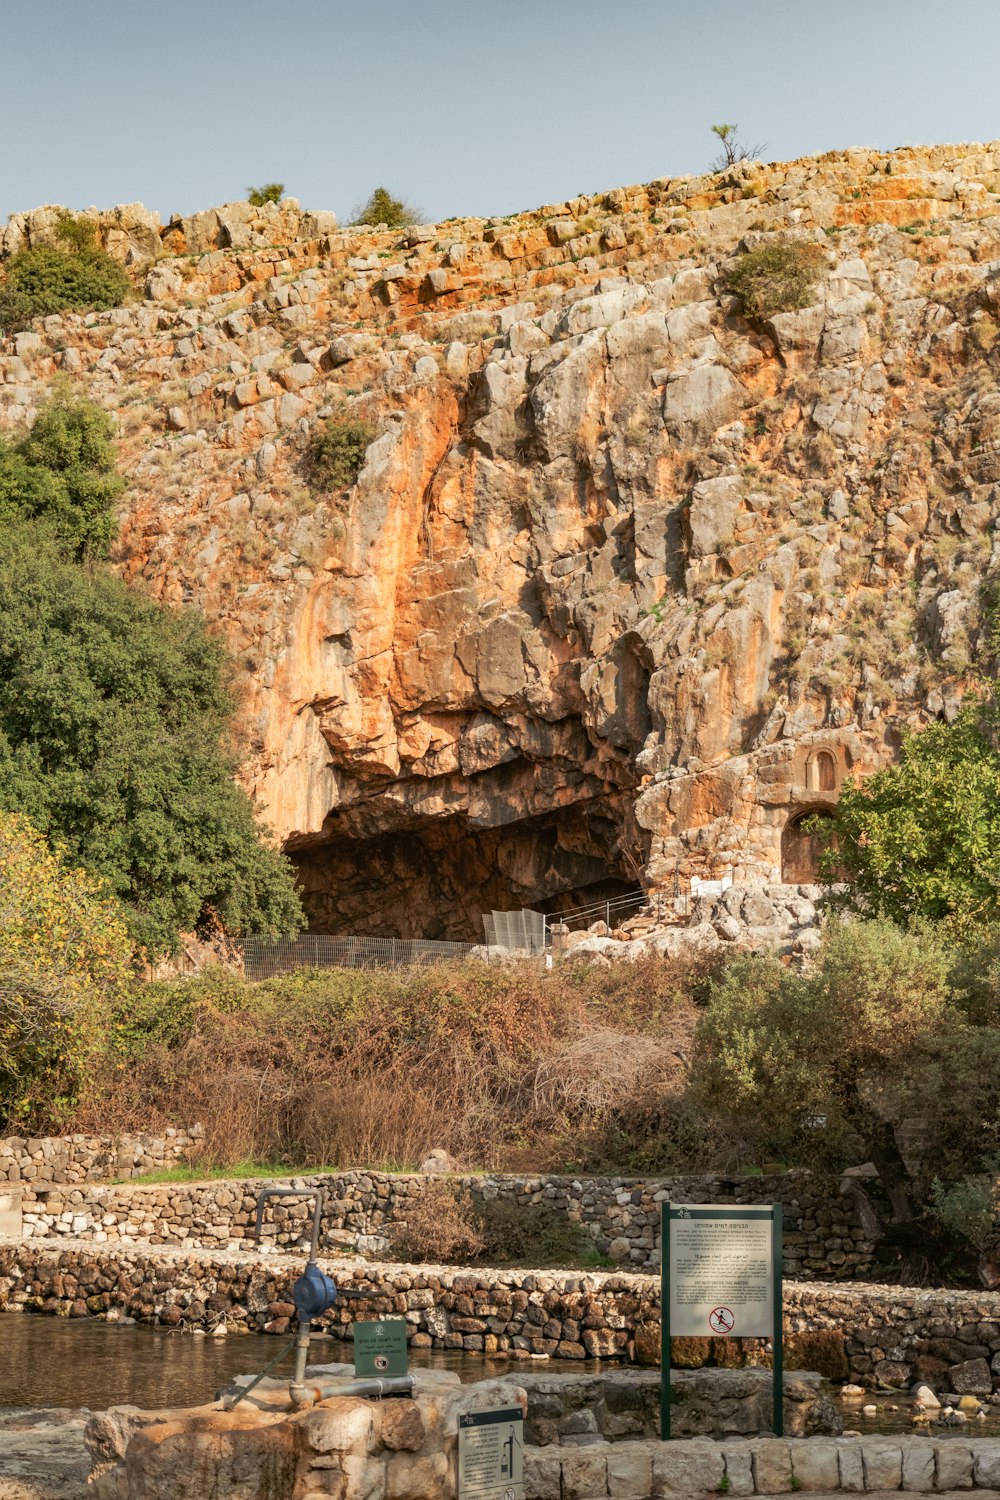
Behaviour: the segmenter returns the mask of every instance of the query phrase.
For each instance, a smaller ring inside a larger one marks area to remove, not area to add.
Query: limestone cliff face
[[[158,229],[134,209],[100,217],[108,248],[141,266],[143,300],[113,313],[55,318],[2,346],[0,423],[26,422],[60,370],[118,414],[130,486],[115,563],[166,601],[196,603],[224,631],[240,660],[249,786],[297,863],[318,929],[474,935],[482,908],[580,897],[641,877],[659,889],[731,870],[739,880],[808,879],[813,852],[796,819],[834,802],[843,777],[891,758],[902,725],[955,711],[974,659],[988,650],[982,587],[998,564],[993,527],[1000,510],[1000,389],[994,343],[1000,317],[1000,145],[842,155],[618,190],[497,222],[457,221],[400,232],[347,231],[286,204],[263,220],[233,205]],[[819,243],[824,262],[812,305],[751,326],[723,277],[732,256],[775,235]],[[319,422],[342,409],[373,422],[377,432],[355,486],[337,495],[310,491],[305,452]],[[3,243],[17,249],[39,221],[27,214]]]

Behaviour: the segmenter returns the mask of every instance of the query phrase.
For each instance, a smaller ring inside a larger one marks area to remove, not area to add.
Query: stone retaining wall
[[[462,1176],[455,1183],[480,1206],[497,1200],[528,1211],[544,1208],[584,1228],[598,1250],[632,1269],[655,1269],[659,1264],[659,1221],[662,1202],[783,1203],[785,1212],[785,1275],[791,1278],[857,1278],[870,1272],[876,1243],[867,1236],[849,1184],[846,1194],[802,1171],[769,1177],[727,1178],[714,1176],[661,1179],[482,1176]],[[251,1233],[260,1181],[103,1186],[35,1178],[22,1184],[23,1232],[27,1238],[67,1235],[107,1243],[183,1244],[194,1248],[239,1245],[257,1248]],[[348,1249],[383,1256],[390,1247],[386,1229],[407,1219],[407,1205],[439,1177],[423,1174],[397,1175],[349,1171],[286,1180],[282,1185],[320,1186],[324,1192],[323,1243],[329,1250]],[[306,1231],[312,1203],[275,1204],[268,1208],[268,1231],[279,1245],[296,1245]]]
[[[48,1185],[64,1185],[132,1177],[174,1166],[190,1156],[203,1137],[202,1126],[196,1125],[189,1130],[169,1128],[160,1133],[113,1136],[76,1134],[60,1137],[32,1138],[11,1137],[0,1139],[0,1184],[21,1184],[23,1193],[30,1203],[35,1192]]]
[[[348,1338],[354,1319],[400,1315],[410,1324],[412,1345],[529,1358],[533,1355],[579,1360],[591,1355],[649,1364],[659,1363],[658,1277],[617,1272],[581,1274],[381,1264],[344,1260],[327,1262],[341,1286],[367,1294],[336,1306],[322,1323],[335,1337]],[[286,1332],[293,1313],[289,1290],[303,1263],[299,1257],[122,1246],[24,1241],[0,1245],[0,1305],[68,1316],[95,1315],[191,1328]],[[984,1395],[1000,1387],[1000,1293],[913,1289],[797,1282],[785,1285],[787,1368],[812,1368],[867,1384],[903,1385],[922,1377],[940,1391]],[[674,1364],[760,1362],[762,1356],[751,1342],[674,1340]]]

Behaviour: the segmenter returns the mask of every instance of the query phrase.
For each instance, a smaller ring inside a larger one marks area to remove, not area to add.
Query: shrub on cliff
[[[101,1046],[111,1000],[130,975],[131,947],[121,910],[101,882],[89,873],[70,867],[59,853],[53,853],[28,819],[16,813],[0,812],[0,1124],[5,1130],[36,1122],[57,1125],[76,1095]]]
[[[54,235],[57,243],[33,246],[17,252],[6,262],[4,279],[0,287],[0,333],[8,334],[27,328],[35,318],[65,311],[106,310],[123,305],[132,286],[123,267],[96,244],[96,228],[87,221],[65,214],[57,223]]]
[[[257,186],[247,187],[248,201],[251,206],[262,207],[266,204],[271,203],[277,204],[284,194],[285,184],[277,182],[272,182]]]
[[[366,421],[349,417],[344,411],[328,419],[311,440],[308,457],[309,478],[314,487],[322,490],[339,491],[354,484],[363,465],[366,452],[376,435],[376,428]]]
[[[96,403],[61,392],[41,409],[28,434],[16,443],[0,436],[0,527],[22,520],[44,520],[69,556],[106,556],[115,530],[114,504],[125,483],[117,473],[112,418]]]
[[[230,731],[234,708],[224,650],[194,613],[165,610],[108,572],[65,562],[44,527],[23,525],[0,532],[0,806],[25,811],[44,832],[64,843],[71,857],[102,878],[126,907],[131,934],[154,955],[173,950],[180,932],[222,924],[230,931],[289,932],[301,924],[289,863],[264,842],[251,802],[232,780],[235,767]]]
[[[899,762],[845,787],[833,817],[820,830],[826,841],[825,872],[835,878],[842,871],[848,882],[838,903],[865,914],[885,917],[904,926],[916,917],[946,921],[953,930],[964,931],[1000,921],[1000,756],[994,747],[1000,704],[968,704],[952,724],[936,723],[904,735]]]
[[[419,221],[422,217],[421,211],[409,205],[403,200],[395,197],[383,186],[377,186],[365,202],[356,206],[352,214],[351,224],[375,226],[384,224],[390,229],[402,228]]]
[[[738,257],[725,273],[726,287],[741,298],[747,319],[764,320],[775,314],[808,306],[815,298],[815,290],[823,264],[823,255],[819,245],[777,241],[760,246]]]

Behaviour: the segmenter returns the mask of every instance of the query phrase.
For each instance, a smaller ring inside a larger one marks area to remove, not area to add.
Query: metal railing
[[[638,891],[584,906],[550,914],[545,917],[547,930],[556,924],[561,924],[572,930],[588,927],[598,921],[604,921],[610,929],[628,917],[635,914],[647,904],[655,904],[658,898],[643,891]]]
[[[276,977],[304,968],[342,968],[369,969],[426,964],[442,960],[465,960],[475,949],[480,957],[485,953],[484,945],[419,939],[405,939],[314,934],[302,934],[295,938],[274,940],[258,937],[247,937],[241,944],[244,972],[248,979],[256,980]]]

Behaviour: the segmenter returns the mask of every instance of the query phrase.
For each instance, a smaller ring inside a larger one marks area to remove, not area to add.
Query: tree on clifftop
[[[229,932],[288,933],[302,924],[289,862],[265,841],[248,796],[233,781],[236,763],[231,736],[234,701],[229,687],[226,652],[193,611],[166,611],[104,569],[87,569],[65,561],[44,524],[14,526],[0,533],[0,806],[24,811],[88,870],[101,876],[126,909],[131,934],[154,955],[174,950],[180,932],[209,928],[220,920]]]
[[[351,225],[365,225],[376,226],[383,223],[390,229],[401,228],[420,220],[421,212],[404,201],[391,195],[384,186],[377,186],[365,202],[356,206],[352,213]]]

